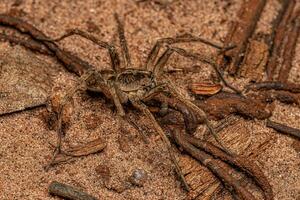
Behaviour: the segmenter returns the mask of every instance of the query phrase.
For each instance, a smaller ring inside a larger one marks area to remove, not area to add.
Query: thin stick
[[[21,45],[27,48],[33,50],[31,51],[36,51],[43,54],[49,55],[53,55],[53,52],[52,52],[44,45],[43,44],[32,39],[27,39],[27,40],[19,38],[12,36],[6,35],[2,33],[0,33],[0,40],[7,41],[16,44]]]
[[[193,145],[210,154],[214,157],[219,159],[231,165],[236,167],[240,170],[244,172],[249,176],[255,180],[255,181],[259,186],[265,193],[265,198],[269,200],[273,199],[273,194],[272,189],[267,179],[263,173],[255,163],[240,156],[236,156],[232,157],[233,156],[229,155],[221,149],[214,145],[206,141],[195,138],[186,134],[181,136]]]
[[[34,109],[37,108],[43,107],[46,106],[46,102],[42,102],[40,103],[28,105],[24,107],[20,108],[16,110],[12,110],[7,112],[0,113],[0,117],[12,114],[21,112]]]
[[[53,181],[49,186],[48,190],[51,195],[55,195],[60,197],[65,198],[72,200],[97,200],[97,198],[90,195],[84,192],[80,189],[76,188],[72,186],[57,182],[58,181]]]
[[[52,42],[46,41],[42,43],[46,45],[49,50],[53,52],[57,58],[61,61],[68,70],[80,76],[88,69],[92,69],[95,68],[88,63],[66,51],[60,49],[57,45]],[[0,24],[11,27],[17,30],[22,33],[30,35],[33,39],[37,40],[39,38],[49,39],[50,40],[45,34],[36,28],[32,25],[20,19],[4,14],[0,14]]]
[[[246,91],[251,90],[279,90],[288,91],[294,93],[300,93],[300,86],[299,84],[283,82],[269,81],[265,81],[267,82],[262,82],[251,84],[245,87],[246,89]]]
[[[255,200],[256,198],[250,193],[245,188],[241,187],[236,179],[228,173],[225,172],[228,170],[228,167],[224,168],[220,163],[211,156],[208,154],[198,149],[194,146],[184,139],[183,134],[181,134],[179,130],[175,128],[172,133],[175,140],[178,145],[180,146],[193,157],[203,164],[205,166],[215,175],[219,178],[219,179],[233,195],[237,195],[240,199],[249,200]]]
[[[277,131],[282,133],[292,135],[298,138],[299,140],[300,138],[300,130],[295,128],[290,127],[276,122],[269,120],[267,120],[266,126],[272,128]]]

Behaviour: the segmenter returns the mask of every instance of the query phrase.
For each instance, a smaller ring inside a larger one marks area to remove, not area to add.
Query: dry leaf
[[[56,157],[54,162],[53,163],[57,164],[61,162],[64,162],[70,159],[73,157],[87,156],[87,155],[96,153],[103,150],[106,146],[106,142],[102,139],[100,138],[98,138],[94,140],[87,143],[83,145],[81,145],[71,148],[64,150],[64,154],[60,154]]]
[[[191,91],[195,94],[200,95],[208,95],[210,96],[215,94],[221,91],[222,89],[222,85],[220,84],[204,83],[191,83],[189,87]]]

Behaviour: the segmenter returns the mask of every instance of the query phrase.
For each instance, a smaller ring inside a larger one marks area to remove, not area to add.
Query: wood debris
[[[2,115],[36,107],[45,105],[48,95],[51,91],[52,83],[51,77],[50,64],[36,57],[33,53],[26,51],[20,47],[6,47],[5,51],[0,52],[0,89],[1,94],[0,103],[0,115]]]
[[[242,7],[240,9],[238,13],[238,21],[233,22],[233,24],[225,40],[225,46],[229,46],[233,44],[237,45],[237,47],[231,50],[225,52],[225,57],[229,58],[230,62],[227,71],[233,75],[237,73],[248,43],[249,38],[251,37],[256,27],[256,25],[266,4],[266,0],[250,0],[242,3]],[[221,66],[224,70],[226,64],[222,57]]]
[[[56,156],[54,161],[50,164],[53,165],[55,165],[60,163],[65,162],[73,158],[73,157],[77,157],[86,156],[92,154],[97,153],[103,150],[106,146],[106,142],[101,138],[98,138],[94,140],[87,143],[83,145],[81,145],[67,149],[66,149],[61,153]]]
[[[255,40],[250,40],[245,53],[245,57],[242,64],[241,69],[241,76],[246,77],[250,79],[250,81],[262,81],[265,71],[265,67],[268,60],[268,46],[266,43],[257,41]]]

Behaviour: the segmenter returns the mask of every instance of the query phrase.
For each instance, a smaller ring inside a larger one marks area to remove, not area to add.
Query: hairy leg
[[[61,153],[61,148],[63,133],[62,127],[64,119],[63,119],[66,106],[71,100],[76,92],[86,86],[86,80],[90,78],[93,74],[93,73],[94,72],[90,71],[81,76],[80,79],[77,84],[65,92],[65,93],[60,99],[59,97],[55,95],[51,98],[50,99],[50,104],[52,112],[54,112],[56,116],[57,121],[57,125],[56,129],[58,137],[57,143],[56,146],[53,157],[51,161],[45,168],[45,170],[48,170],[52,165],[55,161],[57,155]]]
[[[222,148],[225,151],[229,154],[231,155],[235,155],[233,153],[228,150],[227,149],[222,143],[219,139],[218,135],[217,135],[207,117],[205,112],[190,101],[182,96],[177,90],[174,83],[166,77],[164,78],[166,79],[168,84],[168,88],[173,97],[179,100],[180,101],[190,109],[197,114],[200,119],[203,120],[210,132],[214,137],[217,142]]]
[[[68,37],[75,35],[82,37],[94,43],[98,46],[102,48],[107,49],[110,56],[112,66],[113,70],[118,71],[116,72],[120,71],[120,61],[119,56],[114,46],[106,42],[100,40],[94,36],[81,30],[77,29],[72,29],[70,30],[69,30],[61,36],[57,38],[53,39],[49,39],[48,37],[40,37],[36,38],[37,40],[49,42],[58,42]]]
[[[139,102],[132,102],[133,106],[144,113],[151,121],[155,129],[159,134],[161,138],[167,147],[168,150],[171,157],[171,159],[175,166],[176,171],[180,178],[183,183],[186,190],[189,191],[189,187],[187,184],[183,174],[182,173],[175,156],[174,152],[173,152],[171,144],[169,140],[160,126],[156,121],[154,117],[147,107],[143,103]]]
[[[122,53],[125,63],[125,67],[128,68],[132,67],[131,59],[130,56],[126,39],[125,34],[124,28],[124,24],[120,21],[119,17],[115,12],[114,16],[117,23],[117,27],[120,43],[122,51]]]
[[[164,38],[157,40],[157,41],[150,52],[147,59],[145,68],[148,70],[152,70],[151,69],[154,65],[156,59],[160,50],[163,45],[171,45],[177,43],[183,43],[198,42],[203,43],[207,45],[211,46],[218,49],[222,51],[225,51],[234,48],[234,46],[226,47],[222,47],[222,46],[204,39],[190,34],[185,34],[183,35],[178,37],[172,38]]]
[[[165,65],[169,59],[171,55],[175,52],[182,56],[187,57],[187,58],[197,60],[211,65],[216,73],[223,83],[226,86],[238,94],[241,94],[241,91],[230,85],[224,78],[218,67],[218,66],[211,58],[198,54],[188,52],[185,50],[181,48],[175,47],[168,47],[167,49],[158,60],[154,66],[154,74],[155,74],[157,78],[163,74],[163,69]]]

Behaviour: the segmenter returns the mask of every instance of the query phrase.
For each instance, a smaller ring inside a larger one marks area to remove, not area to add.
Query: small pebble
[[[147,177],[147,173],[142,169],[138,169],[134,170],[130,178],[129,179],[130,183],[131,183],[136,186],[142,187],[146,181]]]

